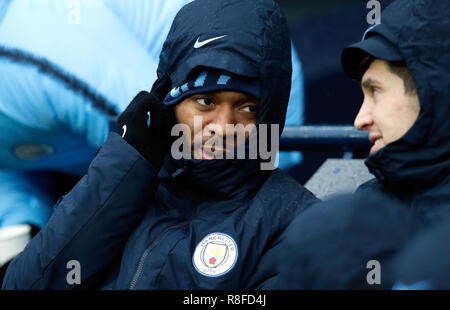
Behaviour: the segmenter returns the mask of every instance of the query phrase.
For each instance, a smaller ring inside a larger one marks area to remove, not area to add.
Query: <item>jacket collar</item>
[[[217,160],[200,160],[186,159],[175,160],[169,154],[166,159],[159,173],[159,177],[162,183],[169,188],[172,192],[177,192],[180,196],[189,197],[194,201],[199,201],[208,200],[215,201],[226,200],[249,195],[260,188],[270,173],[270,171],[259,170],[259,161],[255,160],[229,160],[225,159]]]

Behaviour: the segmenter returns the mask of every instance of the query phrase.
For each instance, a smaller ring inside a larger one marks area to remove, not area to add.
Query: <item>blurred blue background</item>
[[[174,16],[188,0],[0,0],[0,226],[29,223],[40,227],[44,225],[57,198],[69,191],[84,173],[94,154],[114,126],[115,118],[141,89],[150,89],[155,79],[159,53]],[[346,77],[340,68],[340,55],[344,47],[359,40],[367,27],[367,1],[355,0],[332,1],[328,0],[304,1],[278,0],[279,5],[286,14],[290,27],[293,46],[293,83],[287,117],[287,126],[306,124],[352,124],[362,99],[360,86]],[[303,185],[328,157],[343,157],[341,152],[298,151],[280,154],[280,168],[285,169]],[[356,150],[355,155],[362,158],[366,156],[365,150]],[[382,9],[392,1],[381,1]]]

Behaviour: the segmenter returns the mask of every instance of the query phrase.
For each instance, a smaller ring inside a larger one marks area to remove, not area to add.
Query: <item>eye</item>
[[[200,105],[205,106],[210,106],[214,103],[213,102],[210,98],[198,97],[200,98],[196,98],[196,100]]]
[[[258,109],[257,110],[257,106],[253,105],[249,105],[244,107],[243,106],[243,110],[250,113],[256,113]]]

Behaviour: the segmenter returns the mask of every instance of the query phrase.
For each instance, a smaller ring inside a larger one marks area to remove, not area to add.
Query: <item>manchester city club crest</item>
[[[237,260],[238,254],[238,249],[236,243],[232,237],[222,233],[211,233],[202,239],[202,241],[197,245],[192,258],[193,264],[196,270],[202,275],[210,277],[215,277],[223,275],[230,271],[234,266]]]

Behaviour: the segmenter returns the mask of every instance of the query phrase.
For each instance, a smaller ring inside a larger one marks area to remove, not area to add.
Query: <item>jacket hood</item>
[[[158,70],[158,79],[151,90],[167,94],[173,86],[181,85],[185,81],[192,70],[199,66],[219,69],[247,77],[260,79],[262,89],[256,126],[263,124],[271,125],[278,124],[280,137],[284,126],[291,85],[292,66],[291,61],[291,44],[287,21],[278,6],[272,0],[197,0],[183,7],[176,16],[162,50]],[[169,155],[160,174],[164,177],[178,178],[182,174],[183,183],[199,188],[206,189],[213,193],[220,193],[226,196],[234,192],[248,189],[247,187],[258,186],[267,175],[267,171],[261,171],[260,166],[261,160],[228,160],[224,159],[210,160],[175,160]],[[205,44],[209,39],[215,39]]]
[[[418,118],[408,132],[401,138],[368,157],[366,164],[371,172],[376,176],[383,185],[393,189],[400,188],[412,190],[411,186],[415,185],[423,189],[434,185],[442,181],[450,173],[450,123],[449,119],[450,111],[450,7],[446,1],[434,0],[398,0],[386,8],[382,13],[382,23],[370,30],[367,36],[372,32],[381,35],[398,49],[402,55],[411,73],[416,84],[421,108]]]

